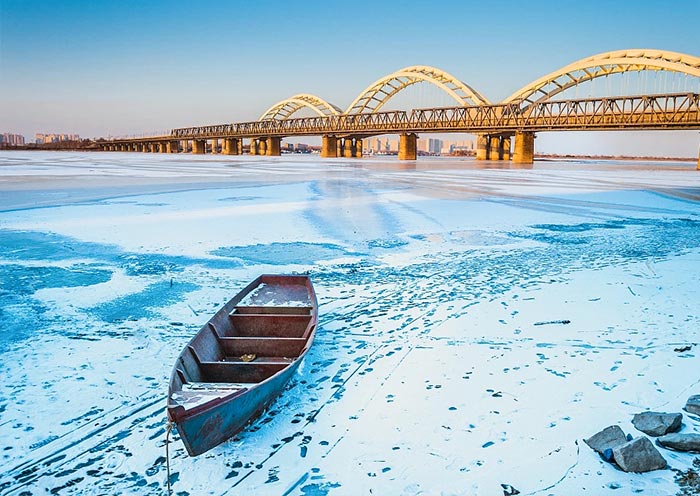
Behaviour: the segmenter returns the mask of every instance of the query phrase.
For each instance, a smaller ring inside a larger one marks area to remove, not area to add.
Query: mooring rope
[[[165,443],[166,456],[167,486],[167,495],[170,496],[172,495],[171,482],[170,483],[171,477],[169,455],[169,436],[174,424],[168,420],[167,423]]]

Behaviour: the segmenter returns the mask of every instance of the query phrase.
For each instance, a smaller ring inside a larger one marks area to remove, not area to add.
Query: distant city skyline
[[[65,2],[0,0],[0,131],[29,137],[50,128],[90,137],[104,137],[171,129],[184,126],[256,120],[270,105],[297,93],[313,93],[343,108],[371,82],[406,65],[429,65],[445,70],[497,102],[540,76],[587,56],[618,49],[649,48],[698,55],[700,36],[696,26],[696,1],[606,2],[595,0],[586,3],[501,1],[495,11],[492,4],[452,1],[434,2],[430,10],[442,14],[427,19],[424,5],[393,1],[378,3],[357,1],[344,16],[321,1],[200,2],[196,6],[184,1]],[[660,132],[583,132],[539,133],[536,152],[697,156],[700,137],[696,131]]]

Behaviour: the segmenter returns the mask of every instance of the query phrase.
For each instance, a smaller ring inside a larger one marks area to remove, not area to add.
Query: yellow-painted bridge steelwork
[[[275,119],[279,120],[286,119],[299,110],[303,108],[309,108],[322,117],[341,114],[342,110],[338,107],[327,102],[319,97],[309,94],[299,94],[279,102],[271,107],[262,114],[259,120]]]
[[[174,129],[166,136],[116,140],[106,143],[105,148],[112,150],[180,151],[180,142],[192,140],[192,151],[197,154],[206,152],[206,140],[212,140],[215,152],[219,139],[223,140],[223,153],[242,153],[242,138],[250,139],[250,154],[280,154],[280,141],[282,137],[318,135],[323,137],[322,155],[327,157],[344,156],[362,156],[362,138],[383,134],[400,134],[399,158],[415,159],[416,155],[416,133],[447,132],[477,133],[477,159],[510,159],[511,137],[515,137],[514,162],[532,163],[535,133],[544,131],[587,130],[700,129],[700,92],[679,92],[643,95],[558,99],[562,93],[583,83],[614,74],[648,71],[664,71],[683,74],[700,80],[700,58],[679,53],[655,50],[623,50],[604,53],[577,61],[527,84],[499,103],[494,104],[473,88],[444,71],[428,66],[409,66],[377,80],[360,93],[345,111],[315,95],[298,94],[273,105],[256,121]],[[457,102],[455,107],[414,109],[409,111],[381,111],[382,107],[398,93],[410,86],[423,81],[441,89]],[[304,107],[317,114],[312,117],[293,118],[293,114]]]

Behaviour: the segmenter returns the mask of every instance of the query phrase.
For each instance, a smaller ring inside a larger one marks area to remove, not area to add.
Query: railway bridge
[[[389,74],[370,84],[345,110],[312,94],[298,94],[274,104],[255,121],[178,128],[165,135],[133,138],[118,138],[102,143],[104,151],[176,152],[242,154],[245,146],[251,155],[280,155],[282,138],[297,136],[322,136],[322,157],[362,157],[364,138],[387,134],[399,134],[398,159],[416,160],[418,133],[469,133],[477,135],[476,159],[485,160],[512,160],[516,163],[533,163],[536,133],[548,131],[681,130],[700,129],[700,57],[658,50],[622,50],[595,55],[575,62],[541,77],[519,89],[501,102],[491,102],[484,95],[447,72],[429,66],[411,66]],[[590,86],[596,79],[630,75],[637,75],[637,82],[643,81],[642,75],[672,75],[671,91],[665,86],[659,91],[649,91],[578,97],[579,87]],[[399,92],[417,83],[428,83],[445,92],[457,104],[448,107],[384,111],[384,106]],[[301,109],[311,110],[312,117],[293,117]]]

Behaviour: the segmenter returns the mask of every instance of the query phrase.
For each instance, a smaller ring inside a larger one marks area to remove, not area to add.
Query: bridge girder
[[[272,106],[263,113],[258,120],[264,120],[271,119],[282,120],[287,119],[294,113],[303,108],[309,108],[322,117],[334,115],[338,115],[343,112],[340,108],[312,94],[298,94],[279,102]]]
[[[668,71],[686,74],[700,78],[700,58],[681,53],[647,49],[635,49],[606,52],[579,60],[550,73],[524,86],[505,99],[501,103],[520,103],[523,109],[535,103],[540,103],[550,100],[555,96],[579,84],[597,78],[619,73],[638,71]]]
[[[490,104],[488,99],[472,88],[450,74],[437,68],[426,66],[410,66],[387,75],[370,84],[349,106],[345,114],[373,113],[379,111],[383,105],[399,92],[411,85],[421,82],[428,82],[440,88],[455,100],[461,106]]]

